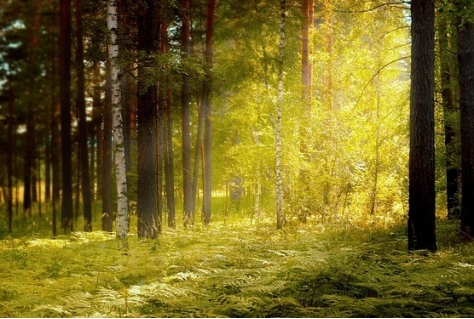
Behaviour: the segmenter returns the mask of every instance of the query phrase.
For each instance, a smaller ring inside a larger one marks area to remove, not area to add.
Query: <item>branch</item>
[[[335,9],[332,11],[339,13],[364,13],[374,11],[382,7],[388,6],[403,9],[408,9],[407,7],[403,6],[398,6],[401,5],[409,3],[405,1],[400,1],[398,2],[391,2],[383,3],[371,8],[363,10],[339,10]]]
[[[409,56],[406,56],[399,58],[389,62],[381,67],[370,79],[365,85],[356,103],[353,108],[354,111],[357,107],[366,89],[370,83],[374,80],[376,76],[380,74],[383,69],[384,71],[384,69],[392,64],[405,59],[409,58]]]

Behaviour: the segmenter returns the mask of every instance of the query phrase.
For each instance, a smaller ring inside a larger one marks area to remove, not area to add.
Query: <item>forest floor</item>
[[[474,317],[474,245],[458,243],[456,238],[457,222],[441,220],[438,224],[439,251],[435,253],[421,252],[408,255],[404,225],[387,229],[363,229],[322,226],[311,223],[288,226],[282,231],[277,231],[272,223],[229,223],[217,222],[207,227],[198,226],[193,229],[166,229],[158,240],[138,240],[134,235],[129,236],[129,251],[117,250],[118,244],[113,234],[77,232],[51,240],[32,233],[0,240],[0,316],[5,317]]]

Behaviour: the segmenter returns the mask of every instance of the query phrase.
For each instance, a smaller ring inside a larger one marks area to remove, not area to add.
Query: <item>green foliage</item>
[[[473,315],[474,254],[470,245],[460,245],[452,235],[457,227],[456,223],[450,221],[439,221],[440,251],[436,254],[406,254],[406,242],[403,226],[382,230],[365,230],[350,228],[343,231],[336,225],[326,227],[310,224],[275,232],[273,224],[250,224],[246,222],[225,225],[219,222],[210,226],[184,230],[166,230],[159,240],[137,240],[136,236],[130,235],[130,251],[125,255],[116,249],[116,241],[113,235],[100,232],[85,233],[79,232],[54,239],[11,238],[0,241],[0,261],[2,286],[0,290],[0,315],[10,317],[290,317],[467,317]]]

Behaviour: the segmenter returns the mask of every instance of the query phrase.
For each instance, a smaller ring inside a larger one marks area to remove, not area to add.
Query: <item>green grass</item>
[[[474,317],[474,249],[472,245],[456,243],[457,223],[443,220],[438,223],[439,252],[435,254],[407,254],[406,249],[405,225],[384,229],[363,229],[349,226],[343,231],[336,225],[290,224],[282,231],[276,231],[273,222],[253,223],[240,217],[233,219],[219,220],[206,227],[198,225],[192,229],[165,229],[158,240],[137,240],[133,227],[130,235],[128,251],[119,250],[114,234],[76,232],[69,236],[62,235],[52,239],[43,219],[27,226],[28,220],[21,221],[26,230],[0,240],[0,316],[7,317],[467,317]]]

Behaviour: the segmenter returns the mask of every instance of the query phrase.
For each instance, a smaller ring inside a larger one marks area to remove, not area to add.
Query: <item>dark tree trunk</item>
[[[13,131],[13,107],[14,99],[11,79],[9,76],[8,80],[8,108],[9,112],[8,123],[8,137],[7,164],[8,186],[8,196],[7,200],[8,218],[8,227],[10,234],[13,229],[13,152],[14,148]]]
[[[165,188],[167,209],[168,213],[168,226],[174,228],[176,224],[175,217],[174,178],[174,159],[172,135],[173,129],[173,123],[170,82],[169,81],[169,77],[166,73],[160,83],[160,97],[159,95],[160,114],[163,118],[162,125],[157,129],[162,130],[163,139],[162,143],[163,149]],[[162,16],[160,31],[160,53],[165,55],[168,51],[168,43],[166,11],[167,2],[165,0],[164,4],[164,8],[161,8]]]
[[[76,66],[77,82],[76,105],[78,117],[78,126],[79,134],[78,149],[80,162],[79,164],[81,181],[81,185],[83,205],[84,227],[84,231],[92,231],[92,210],[91,203],[92,199],[91,192],[91,186],[89,172],[88,140],[86,116],[85,93],[84,57],[83,33],[82,22],[82,0],[75,0],[76,49]]]
[[[190,82],[189,75],[183,72],[182,79],[182,90],[181,88],[182,109],[181,113],[182,119],[182,139],[183,149],[182,153],[183,159],[183,195],[184,217],[184,227],[191,226],[194,224],[194,217],[192,179],[191,154],[191,140],[190,117]],[[182,28],[181,30],[183,58],[186,59],[190,54],[191,31],[190,10],[190,0],[181,0],[182,20]]]
[[[434,159],[435,155],[434,148],[434,0],[413,0],[411,6],[412,28],[411,26],[412,45],[411,54],[412,58],[410,108],[410,147],[409,170],[409,201],[408,224],[408,250],[427,249],[436,252],[435,217],[435,166]]]
[[[452,47],[448,35],[448,30],[451,26],[446,17],[440,15],[438,21],[438,30],[440,65],[441,83],[441,89],[444,117],[445,138],[444,142],[446,151],[445,156],[446,176],[447,204],[448,218],[452,219],[460,217],[459,183],[459,174],[460,170],[457,163],[459,162],[459,146],[456,137],[459,132],[459,124],[457,114],[457,108],[454,102],[453,81],[452,74],[454,73],[453,60],[452,55],[450,51]]]
[[[62,227],[65,233],[73,231],[73,211],[72,188],[72,152],[71,129],[71,101],[70,103],[71,91],[70,87],[71,79],[71,51],[71,0],[60,0],[60,21],[59,44],[59,68],[61,119],[61,143],[62,165],[62,204],[61,221]]]
[[[161,87],[157,87],[157,101],[156,138],[156,170],[157,192],[157,219],[159,222],[158,228],[158,232],[162,232],[162,224],[164,204],[165,202],[163,194],[164,193],[163,186],[164,164],[164,130],[164,101],[159,98],[163,95],[160,88]]]
[[[216,0],[208,0],[207,5],[206,47],[206,61],[208,69],[204,83],[203,88],[202,110],[204,118],[204,125],[203,146],[204,150],[203,161],[203,204],[202,208],[203,216],[203,223],[206,225],[210,223],[211,217],[212,187],[212,107],[210,99],[212,76],[211,72],[212,68],[213,48],[213,34]]]
[[[54,32],[56,29],[56,19],[53,18],[51,30],[52,35],[51,40],[51,50],[50,54],[51,60],[51,84],[50,88],[51,100],[50,126],[51,132],[51,157],[52,179],[52,227],[53,237],[56,237],[57,233],[57,214],[60,195],[60,161],[61,163],[60,154],[61,145],[60,128],[60,104],[57,98],[56,88],[58,84],[58,81],[56,69],[56,42]],[[57,16],[57,10],[53,1],[53,13],[54,11],[53,17]]]
[[[196,141],[194,159],[193,171],[192,188],[192,206],[193,216],[197,206],[198,187],[199,171],[201,159],[202,141],[202,133],[204,125],[204,117],[202,107],[198,107],[198,124],[196,137]]]
[[[138,222],[138,238],[156,238],[159,228],[161,227],[160,222],[157,218],[157,192],[156,161],[157,157],[156,150],[156,118],[157,90],[156,85],[148,85],[145,76],[145,63],[151,61],[146,61],[146,57],[139,58],[139,75],[137,103],[138,121],[138,196],[137,200]],[[149,0],[142,4],[143,6],[138,14],[138,49],[141,54],[147,55],[156,53],[158,49],[157,44],[159,37],[159,30],[157,6],[154,0]]]
[[[43,137],[43,141],[45,145],[45,199],[45,203],[47,203],[51,201],[51,145],[49,142],[49,137],[48,133]]]
[[[28,110],[26,128],[26,138],[24,164],[24,185],[23,208],[25,213],[31,217],[32,202],[37,200],[35,168],[36,160],[36,135],[34,121],[35,108],[34,99],[34,84],[37,71],[35,66],[36,48],[38,44],[38,36],[40,25],[40,13],[42,2],[42,0],[36,0],[36,10],[33,22],[31,26],[29,41],[28,56],[28,66],[30,75],[28,79],[29,83],[27,92],[28,96]]]
[[[23,176],[24,180],[23,201],[23,210],[27,216],[31,216],[32,202],[32,196],[31,192],[32,188],[32,166],[34,162],[34,157],[33,153],[35,152],[34,147],[34,133],[33,116],[34,112],[33,108],[33,104],[30,100],[28,103],[28,111],[26,127],[26,140],[24,152],[24,167]],[[28,98],[32,99],[30,91]]]
[[[173,127],[173,117],[171,107],[171,93],[170,88],[167,88],[167,94],[165,120],[165,144],[166,148],[165,155],[165,172],[166,192],[168,215],[168,226],[174,228],[175,228],[176,224],[175,200],[174,183],[174,157],[172,137]]]
[[[459,77],[461,128],[461,148],[462,192],[461,225],[461,231],[464,236],[471,240],[474,236],[474,138],[474,23],[467,21],[458,26],[458,51]],[[458,4],[458,11],[470,4],[470,1],[460,1]]]
[[[102,157],[102,198],[103,202],[102,217],[102,231],[112,232],[113,214],[113,206],[112,191],[113,187],[112,172],[113,165],[112,142],[112,117],[111,76],[111,66],[110,61],[106,61],[106,73],[105,96],[103,116],[102,151],[103,156]]]
[[[96,144],[95,149],[96,147],[95,165],[91,165],[91,168],[95,166],[95,174],[96,194],[96,199],[102,199],[102,176],[103,144],[103,140],[102,136],[103,132],[102,126],[103,122],[103,118],[102,113],[104,109],[101,102],[100,71],[100,65],[99,61],[94,61],[93,68],[94,87],[93,90],[93,128],[92,128],[95,139]],[[104,94],[109,94],[106,89]]]

